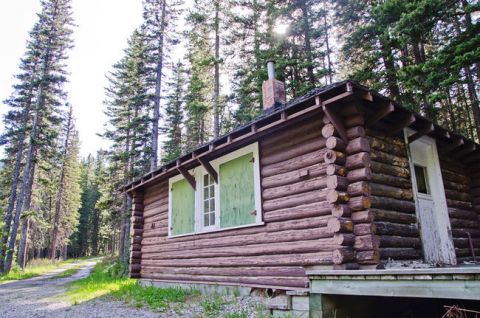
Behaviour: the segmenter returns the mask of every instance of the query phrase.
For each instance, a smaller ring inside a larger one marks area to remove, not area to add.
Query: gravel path
[[[259,317],[259,300],[253,297],[244,297],[222,296],[225,301],[220,310],[206,314],[199,300],[180,304],[173,304],[169,310],[159,313],[140,308],[135,308],[124,303],[103,298],[75,305],[69,302],[63,297],[58,297],[66,292],[69,283],[88,276],[97,261],[83,262],[81,267],[77,273],[69,277],[63,278],[53,278],[68,268],[79,264],[73,264],[58,269],[47,274],[29,279],[7,283],[0,285],[0,318],[30,318],[49,317],[58,318],[62,317],[69,318],[100,317],[104,318],[137,317],[141,318],[160,317],[186,317],[190,318],[211,317],[229,317],[228,313],[243,313],[242,315],[233,317]],[[202,296],[203,300],[208,296]]]

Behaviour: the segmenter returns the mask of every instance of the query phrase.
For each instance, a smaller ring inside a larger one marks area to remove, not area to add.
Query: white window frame
[[[209,162],[218,175],[218,183],[214,184],[215,202],[215,225],[204,227],[203,186],[203,176],[209,173],[202,165],[188,171],[196,179],[195,202],[195,224],[194,226],[195,232],[176,235],[171,235],[171,215],[172,211],[171,207],[172,203],[171,196],[171,186],[173,182],[184,179],[182,175],[177,175],[169,179],[169,200],[168,223],[168,238],[192,235],[211,232],[224,231],[241,228],[264,225],[263,218],[260,176],[260,162],[258,146],[258,142],[256,142],[229,153]],[[254,163],[254,190],[255,202],[256,218],[254,223],[225,228],[220,227],[221,206],[220,197],[220,186],[221,182],[219,168],[221,164],[235,159],[249,153],[253,153]]]

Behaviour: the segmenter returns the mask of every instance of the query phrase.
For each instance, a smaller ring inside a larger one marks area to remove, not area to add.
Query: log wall
[[[263,215],[264,225],[167,239],[168,228],[168,180],[146,189],[144,195],[143,225],[142,234],[139,269],[141,278],[169,281],[177,281],[234,284],[291,288],[308,288],[308,280],[305,274],[304,266],[326,265],[331,266],[335,255],[335,263],[340,264],[352,261],[353,255],[351,230],[344,236],[336,235],[343,232],[345,225],[342,218],[337,231],[331,230],[338,225],[332,222],[332,202],[337,203],[334,189],[345,191],[344,146],[337,138],[324,138],[322,134],[323,122],[320,115],[259,140],[260,151]],[[347,211],[349,207],[343,203],[342,208]],[[334,159],[330,156],[332,152],[339,159]]]
[[[359,227],[358,232],[375,233],[378,238],[379,256],[381,260],[391,259],[396,260],[417,260],[422,258],[422,249],[420,235],[417,224],[407,150],[407,146],[402,138],[389,136],[372,130],[367,130],[367,136],[370,146],[370,167],[371,179],[370,183],[371,199],[371,209],[361,216],[373,220],[370,224]]]
[[[459,261],[473,259],[472,246],[476,255],[480,255],[480,234],[479,209],[474,206],[476,197],[478,201],[480,184],[478,177],[478,172],[471,174],[472,170],[475,171],[475,164],[468,167],[459,160],[451,159],[451,156],[441,154],[443,149],[439,146],[440,157],[440,163],[447,202],[448,209],[452,232],[453,241],[457,258]]]

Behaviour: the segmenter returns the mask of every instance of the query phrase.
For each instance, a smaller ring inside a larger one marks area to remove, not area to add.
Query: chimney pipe
[[[275,62],[273,61],[269,61],[267,62],[268,80],[274,80],[275,78]]]
[[[264,81],[262,85],[262,89],[263,105],[264,112],[268,112],[272,111],[276,108],[284,105],[286,100],[285,95],[285,88],[284,83],[280,81],[275,79],[275,61],[268,61],[267,64],[268,80]]]

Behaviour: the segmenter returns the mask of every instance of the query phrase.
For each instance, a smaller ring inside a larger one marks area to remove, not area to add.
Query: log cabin
[[[338,274],[361,273],[372,271],[377,274],[390,263],[423,264],[449,268],[461,268],[463,263],[475,261],[480,255],[480,145],[465,137],[447,130],[390,99],[353,81],[347,80],[316,89],[286,104],[283,83],[270,76],[263,86],[264,113],[253,121],[188,153],[122,188],[132,197],[132,233],[130,277],[156,282],[242,286],[299,292],[312,291],[311,286],[319,286],[316,280]]]

